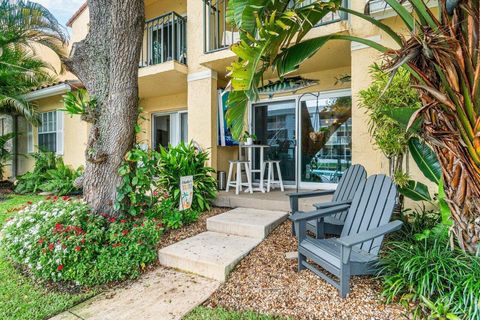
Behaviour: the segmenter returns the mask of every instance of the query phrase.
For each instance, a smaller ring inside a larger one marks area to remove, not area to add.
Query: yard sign
[[[180,208],[181,212],[183,210],[190,209],[192,205],[193,197],[193,176],[185,176],[180,178]]]

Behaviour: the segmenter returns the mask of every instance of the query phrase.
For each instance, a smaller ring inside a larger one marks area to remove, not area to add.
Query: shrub
[[[153,219],[119,220],[91,213],[89,207],[81,201],[72,201],[67,198],[56,200],[56,196],[53,201],[45,201],[26,207],[6,223],[1,233],[0,243],[2,250],[11,261],[26,268],[33,275],[39,278],[54,281],[74,282],[79,285],[94,285],[137,277],[145,266],[155,261],[157,257],[156,245],[160,238],[162,231],[161,225]]]
[[[160,196],[159,192],[155,190],[153,179],[159,174],[157,166],[159,153],[153,150],[144,150],[137,146],[127,153],[125,160],[118,172],[122,178],[122,184],[117,190],[117,196],[114,208],[119,211],[130,216],[139,216],[143,214],[150,214],[153,210],[153,216],[157,210],[156,206],[159,202]]]
[[[65,165],[62,158],[56,156],[54,153],[41,151],[32,155],[35,160],[35,165],[32,172],[28,172],[18,178],[17,185],[14,191],[21,194],[30,193],[35,193],[40,191],[51,192],[59,196],[67,195],[79,190],[74,185],[75,180],[82,174],[83,168],[81,167],[75,170],[69,166]]]
[[[192,209],[196,211],[202,211],[210,208],[211,203],[215,198],[217,193],[216,188],[216,182],[212,174],[215,172],[213,168],[206,166],[206,162],[209,158],[209,153],[202,151],[197,151],[192,143],[186,144],[182,142],[178,146],[174,147],[170,146],[168,149],[161,147],[159,162],[158,183],[159,187],[167,191],[172,199],[174,207],[180,203],[180,178],[183,176],[193,176],[193,198]]]
[[[480,288],[480,259],[469,255],[459,250],[452,250],[450,247],[447,227],[436,227],[433,232],[419,241],[406,238],[400,241],[390,241],[387,245],[381,260],[381,278],[384,284],[383,293],[388,302],[398,300],[408,303],[412,301],[419,303],[419,308],[414,309],[414,314],[418,316],[428,312],[432,316],[448,317],[453,320],[454,315],[467,319],[478,319],[480,315],[480,302],[478,293]]]

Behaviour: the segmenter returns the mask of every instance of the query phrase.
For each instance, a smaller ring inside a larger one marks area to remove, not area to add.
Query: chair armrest
[[[304,212],[296,212],[292,214],[289,218],[290,220],[294,222],[307,221],[316,219],[327,216],[332,215],[336,213],[344,211],[350,208],[350,205],[349,205],[343,204],[345,205],[340,205],[320,210],[318,210],[302,213]]]
[[[351,205],[352,201],[353,200],[343,200],[345,201],[327,202],[314,204],[314,207],[318,210],[332,207],[340,205],[344,205],[346,204]]]
[[[294,193],[290,193],[286,195],[290,197],[301,198],[306,198],[319,196],[330,195],[334,193],[336,191],[334,190],[323,190],[319,191],[304,192]]]
[[[351,248],[352,247],[363,242],[374,239],[380,236],[396,231],[400,229],[403,223],[397,220],[381,226],[377,228],[356,234],[344,237],[342,237],[337,240],[342,246]]]

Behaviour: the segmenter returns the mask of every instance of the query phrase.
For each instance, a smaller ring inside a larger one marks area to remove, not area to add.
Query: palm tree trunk
[[[470,158],[469,154],[464,145],[455,124],[441,107],[436,107],[429,110],[425,113],[425,121],[424,128],[433,138],[431,142],[441,164],[442,168],[446,198],[451,211],[454,224],[452,230],[462,250],[467,251],[473,254],[477,253],[479,244],[480,230],[480,170]]]

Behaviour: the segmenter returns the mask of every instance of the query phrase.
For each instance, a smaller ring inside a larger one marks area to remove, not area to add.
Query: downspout
[[[12,178],[16,178],[18,174],[18,115],[14,115],[12,120],[12,132],[15,133],[14,138],[13,136],[12,151],[12,156],[13,154],[12,161]]]

